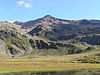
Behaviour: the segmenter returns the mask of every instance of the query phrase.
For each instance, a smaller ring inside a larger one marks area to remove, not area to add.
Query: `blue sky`
[[[0,20],[5,21],[17,21],[15,20],[23,21],[27,21],[36,19],[42,17],[46,15],[51,15],[56,17],[59,18],[70,20],[86,19],[100,19],[100,0],[0,0]]]

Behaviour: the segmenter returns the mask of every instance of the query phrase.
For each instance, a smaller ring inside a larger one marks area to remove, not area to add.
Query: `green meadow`
[[[89,56],[94,55],[100,53],[99,51],[96,52],[92,51],[88,53],[76,54],[71,55],[57,56],[36,56],[28,55],[14,58],[10,58],[1,56],[2,58],[0,60],[0,73],[5,73],[20,72],[44,72],[59,71],[70,71],[77,70],[75,71],[79,70],[77,71],[82,70],[94,70],[98,69],[99,71],[100,67],[100,64],[92,63],[76,63],[72,61],[77,58],[81,58],[87,55]]]

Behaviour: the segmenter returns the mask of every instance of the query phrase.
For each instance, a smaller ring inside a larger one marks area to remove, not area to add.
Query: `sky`
[[[40,18],[46,15],[51,15],[58,18],[69,20],[73,20],[88,19],[99,19],[100,21],[100,0],[0,0],[0,20],[3,21],[21,21],[26,22],[24,21],[34,20],[38,18]]]

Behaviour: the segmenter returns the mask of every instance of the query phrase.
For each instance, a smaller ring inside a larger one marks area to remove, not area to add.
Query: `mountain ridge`
[[[60,23],[61,21],[65,21],[65,20],[62,20],[60,21],[61,20],[50,15],[46,15],[46,16],[44,16],[43,18],[40,18],[35,20],[27,21],[27,22],[19,22],[19,21],[15,21],[15,22],[13,22],[13,24],[20,25],[22,26],[22,28],[30,28],[36,25],[52,25],[52,24],[57,24]],[[60,21],[60,22],[59,21]],[[66,24],[66,23],[65,23]]]
[[[35,20],[31,20],[26,22],[22,22],[16,21],[12,23],[14,24],[23,26],[21,27],[23,28],[27,28],[25,29],[30,28],[37,25],[50,25],[61,24],[65,24],[78,25],[88,25],[93,24],[91,25],[96,25],[100,24],[100,20],[89,20],[85,19],[81,20],[68,20],[56,18],[50,15],[47,15],[43,17]]]

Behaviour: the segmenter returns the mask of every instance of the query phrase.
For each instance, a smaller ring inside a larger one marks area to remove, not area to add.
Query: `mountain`
[[[0,22],[0,54],[3,55],[13,57],[23,56],[24,55],[31,54],[31,53],[35,55],[62,55],[67,54],[65,48],[66,50],[66,48],[71,46],[75,47],[73,45],[60,43],[55,42],[51,41],[48,41],[44,39],[37,37],[31,37],[25,33],[22,33],[23,31],[20,26],[10,23],[6,21],[7,22]],[[64,47],[65,49],[63,49]],[[71,53],[70,51],[69,53]],[[60,51],[61,50],[63,51]]]
[[[94,46],[92,47],[91,45],[87,45],[87,46],[81,43],[82,42],[77,42],[77,44],[81,45],[81,47],[77,47],[77,45],[73,43],[73,40],[68,42],[69,41],[59,41],[61,42],[47,40],[44,38],[40,38],[39,36],[35,36],[33,37],[25,33],[22,33],[26,30],[21,29],[21,27],[17,25],[7,22],[0,22],[0,54],[3,55],[11,57],[16,57],[25,55],[29,54],[38,55],[60,55],[73,54],[85,52],[85,51],[94,49],[95,48]],[[42,27],[40,26],[42,25],[37,25],[39,26],[34,27],[34,31],[33,32],[35,33],[39,31],[44,30],[43,32],[46,31],[52,31],[52,29],[50,30],[49,26],[48,28],[47,26],[48,30],[46,30]],[[39,28],[41,29],[38,29]]]
[[[54,41],[61,40],[68,40],[76,38],[78,35],[84,35],[95,34],[99,34],[100,32],[100,20],[85,20],[87,19],[79,20],[69,20],[59,19],[54,17],[50,15],[48,15],[44,16],[45,17],[39,19],[33,20],[26,22],[19,22],[17,21],[13,23],[19,25],[24,29],[28,29],[30,30],[26,33],[32,36],[36,36],[47,39],[48,40],[52,40],[52,41],[56,40]]]
[[[63,24],[77,25],[100,25],[100,20],[85,20],[87,19],[79,20],[69,20],[59,19],[54,17],[50,15],[47,15],[42,18],[36,19],[37,20],[32,20],[27,22],[23,22],[15,21],[14,24],[19,25],[21,25],[23,29],[24,28],[30,28],[34,26],[41,25],[50,25]]]
[[[51,15],[47,15],[42,18],[36,19],[37,20],[32,20],[27,22],[23,22],[15,21],[14,24],[21,25],[23,29],[24,28],[30,28],[37,25],[47,25],[60,24],[68,24],[69,21],[60,19],[53,17]]]
[[[93,50],[96,50],[100,44],[100,21],[98,20],[85,20],[87,19],[81,20],[65,20],[56,18],[49,15],[47,15],[42,18],[36,20],[32,20],[27,22],[21,22],[15,21],[17,22],[12,23],[5,21],[6,22],[1,21],[0,24],[0,54],[12,57],[16,57],[25,55],[29,54],[38,55],[62,55],[73,54],[80,53]]]

